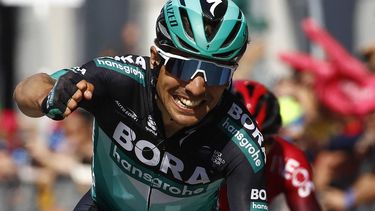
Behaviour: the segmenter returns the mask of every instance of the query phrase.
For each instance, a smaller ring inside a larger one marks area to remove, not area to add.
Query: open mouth
[[[173,96],[173,98],[176,104],[180,107],[186,109],[193,109],[204,103],[204,101],[203,99],[197,100],[193,100],[184,98],[180,96]]]

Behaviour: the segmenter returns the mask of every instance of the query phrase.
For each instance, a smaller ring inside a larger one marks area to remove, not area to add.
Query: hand
[[[324,207],[328,210],[345,210],[345,196],[344,198],[345,193],[342,191],[338,189],[334,188],[330,188],[326,190],[325,190],[322,195],[323,195],[322,202],[323,207]]]
[[[91,100],[94,89],[94,85],[93,84],[86,81],[86,80],[82,80],[76,84],[77,90],[73,95],[68,101],[67,106],[65,110],[64,115],[65,117],[69,115],[78,107],[78,103],[83,100]]]
[[[94,88],[93,84],[86,81],[80,73],[70,71],[63,75],[58,79],[46,98],[43,101],[41,107],[42,112],[46,114],[50,118],[56,120],[61,120],[72,113],[78,106],[78,103],[83,100],[91,100]]]

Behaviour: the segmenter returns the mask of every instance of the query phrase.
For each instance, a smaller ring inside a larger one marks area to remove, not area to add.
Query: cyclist
[[[320,206],[315,196],[314,187],[312,180],[312,170],[303,152],[294,145],[288,142],[276,134],[281,126],[281,118],[279,110],[279,106],[276,96],[263,85],[254,81],[239,80],[234,82],[234,93],[244,102],[246,107],[255,118],[265,138],[265,142],[267,159],[266,170],[267,186],[266,190],[267,194],[267,199],[269,204],[277,195],[284,193],[290,210],[295,211],[317,211],[321,210]],[[224,187],[220,196],[220,206],[222,211],[231,210],[228,206]]]
[[[21,111],[32,117],[46,115],[54,120],[63,119],[78,107],[82,107],[94,115],[93,156],[93,184],[91,189],[81,200],[74,210],[217,210],[218,189],[225,182],[228,186],[229,207],[233,210],[268,210],[265,197],[256,195],[250,196],[252,192],[265,192],[265,186],[263,170],[265,165],[265,151],[263,146],[263,136],[240,101],[227,90],[238,61],[245,51],[248,40],[247,24],[243,13],[232,1],[176,0],[168,0],[162,9],[156,23],[156,33],[155,46],[150,47],[150,57],[132,55],[96,58],[80,67],[61,70],[51,77],[42,73],[27,78],[15,87],[14,98]]]

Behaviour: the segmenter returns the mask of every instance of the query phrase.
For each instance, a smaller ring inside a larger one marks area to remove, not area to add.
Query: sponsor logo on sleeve
[[[130,109],[124,106],[117,100],[113,101],[115,102],[120,111],[124,114],[128,116],[135,121],[138,121],[138,117],[136,113]]]
[[[228,113],[230,117],[225,117],[219,124],[219,128],[230,137],[232,142],[236,144],[239,148],[245,155],[255,173],[260,171],[264,166],[266,157],[265,152],[265,148],[261,147],[263,142],[263,136],[250,118],[247,113],[243,113],[242,109],[237,104],[233,103],[231,108],[229,109]]]
[[[151,115],[148,115],[147,125],[145,129],[150,132],[154,135],[157,136],[157,131],[156,133],[157,129],[156,124]]]
[[[268,210],[268,206],[267,203],[263,202],[251,202],[251,204],[250,211],[266,211]]]
[[[136,66],[119,62],[112,59],[100,58],[98,58],[94,60],[97,67],[101,67],[113,70],[122,74],[126,75],[131,78],[135,80],[139,83],[145,86],[145,80],[144,71],[140,68]]]
[[[266,201],[267,199],[267,195],[266,190],[262,189],[257,189],[253,188],[252,190],[251,188],[251,195],[250,197],[252,202],[251,203],[250,211],[261,211],[268,210],[268,205]]]
[[[211,160],[215,166],[221,166],[225,164],[226,163],[225,161],[222,157],[222,153],[218,151],[215,150],[211,158]]]
[[[302,198],[304,198],[310,195],[310,194],[314,189],[314,185],[310,178],[309,171],[308,173],[307,169],[300,165],[300,164],[297,160],[293,159],[288,159],[286,163],[284,171],[284,175],[283,175],[285,179],[291,181],[291,183],[294,187],[298,189],[298,195]]]
[[[71,70],[76,73],[81,73],[79,74],[85,75],[85,74],[87,70],[85,68],[77,67],[79,66],[75,67],[72,67]]]
[[[231,141],[238,146],[240,150],[244,153],[254,172],[257,172],[261,170],[264,166],[264,158],[262,154],[262,150],[260,148],[247,133],[244,129],[237,125],[234,121],[227,117],[225,120],[220,123],[221,128],[230,138],[231,136]]]

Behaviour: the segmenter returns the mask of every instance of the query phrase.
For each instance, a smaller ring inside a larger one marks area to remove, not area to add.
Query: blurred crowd
[[[33,120],[9,110],[2,110],[0,114],[0,210],[55,210],[59,211],[72,210],[79,199],[89,188],[91,184],[91,158],[92,148],[91,144],[92,128],[92,118],[90,114],[83,110],[79,110],[72,115],[60,122],[54,122],[47,119],[43,130]]]
[[[313,169],[314,182],[316,193],[323,210],[330,211],[342,211],[349,210],[368,211],[375,210],[375,85],[375,43],[365,46],[355,54],[351,54],[327,31],[317,25],[311,20],[307,19],[302,22],[301,29],[309,40],[310,44],[318,45],[323,51],[323,58],[304,52],[279,52],[279,59],[291,68],[291,75],[279,78],[272,83],[267,83],[268,88],[274,92],[280,102],[283,125],[279,134],[304,151]],[[234,74],[234,79],[253,79],[257,64],[265,54],[265,42],[251,43],[240,64],[239,71]],[[281,200],[275,200],[271,206],[278,210],[288,210],[281,196]]]
[[[375,43],[360,50],[359,55],[351,55],[324,29],[320,30],[318,26],[310,27],[311,21],[307,20],[303,25],[305,33],[312,43],[320,45],[325,53],[324,58],[320,60],[306,53],[286,52],[280,52],[280,59],[292,68],[292,74],[288,77],[281,78],[273,84],[268,84],[269,88],[275,93],[279,101],[284,125],[279,134],[303,150],[310,162],[313,169],[315,188],[323,210],[332,211],[357,210],[363,211],[368,210],[375,210],[375,108],[374,84],[375,72]],[[254,62],[262,56],[262,50],[257,43],[255,48],[250,48],[248,54]],[[238,78],[244,77],[244,73],[242,73]],[[251,67],[256,65],[250,62]],[[282,209],[280,204],[277,210]]]
[[[267,85],[279,99],[283,121],[283,127],[280,133],[286,139],[295,144],[305,152],[313,168],[315,188],[323,209],[328,211],[353,210],[375,210],[375,107],[360,113],[352,112],[343,112],[330,104],[334,104],[338,107],[344,107],[341,101],[327,102],[321,95],[321,90],[318,86],[322,80],[320,70],[328,75],[330,71],[341,71],[344,65],[335,64],[337,60],[330,50],[325,48],[326,58],[314,64],[312,55],[304,55],[294,54],[298,62],[280,57],[292,70],[292,74]],[[92,148],[91,144],[92,131],[91,127],[93,119],[90,114],[82,110],[78,110],[63,121],[57,122],[44,118],[42,124],[36,124],[34,120],[23,116],[14,110],[2,109],[0,113],[0,210],[55,210],[60,211],[71,210],[83,194],[88,190],[91,183],[91,177],[90,168]],[[251,72],[264,53],[264,43],[255,42],[250,44],[248,49],[241,63],[240,71],[235,75],[235,79],[250,79]],[[114,55],[137,51],[135,43],[138,43],[139,29],[135,23],[126,23],[123,29],[123,50],[111,49],[103,50],[102,55]],[[368,72],[364,75],[375,77],[375,42],[373,46],[367,46],[356,55],[350,55],[352,60],[362,65],[363,69]],[[356,83],[360,83],[355,75],[341,74],[345,76],[342,81],[352,80]],[[355,66],[347,65],[348,71]],[[329,90],[324,87],[323,91]]]

